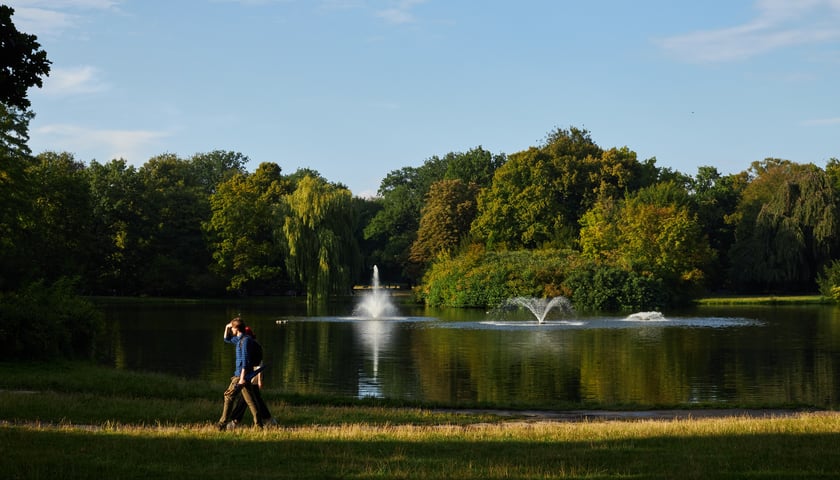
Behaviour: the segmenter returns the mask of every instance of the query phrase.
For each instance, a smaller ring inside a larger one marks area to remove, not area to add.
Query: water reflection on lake
[[[836,408],[840,394],[840,309],[835,307],[803,306],[700,307],[695,310],[629,317],[564,315],[541,324],[527,317],[472,310],[435,310],[400,305],[395,316],[374,320],[354,316],[352,303],[336,304],[311,315],[298,303],[290,301],[273,304],[103,305],[113,329],[113,364],[119,368],[158,371],[213,380],[223,386],[232,372],[234,350],[221,341],[224,324],[240,313],[256,331],[270,365],[265,384],[291,393],[334,394],[352,397],[373,396],[441,402],[449,404],[482,402],[503,406],[523,405],[547,408],[577,404],[618,404],[667,405],[680,404],[755,405],[801,404]]]

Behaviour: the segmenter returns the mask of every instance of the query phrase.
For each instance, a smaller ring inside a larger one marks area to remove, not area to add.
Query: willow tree
[[[329,294],[349,288],[350,275],[358,258],[358,250],[354,235],[354,211],[351,193],[348,189],[331,184],[322,179],[307,175],[298,181],[295,190],[284,198],[286,214],[282,230],[288,249],[287,267],[291,276],[304,286],[309,304],[324,300]]]
[[[813,164],[798,164],[787,160],[767,159],[762,162],[754,162],[751,168],[752,180],[744,190],[736,212],[729,219],[736,227],[736,240],[730,255],[732,259],[731,277],[736,287],[743,289],[777,291],[814,290],[817,273],[833,258],[837,251],[838,218],[836,193],[826,172]]]

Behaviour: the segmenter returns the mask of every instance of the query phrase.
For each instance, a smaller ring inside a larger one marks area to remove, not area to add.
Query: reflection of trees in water
[[[840,310],[833,308],[771,307],[738,310],[739,317],[763,319],[760,326],[734,323],[725,327],[698,326],[703,322],[614,322],[612,328],[591,328],[583,318],[582,325],[535,324],[513,329],[470,320],[475,329],[440,325],[433,321],[414,324],[384,320],[378,324],[367,321],[305,320],[276,325],[276,309],[253,323],[271,366],[266,376],[267,387],[289,393],[355,396],[369,384],[384,397],[443,402],[484,402],[501,405],[566,406],[570,403],[671,405],[689,402],[716,404],[770,404],[793,403],[832,406],[840,396]],[[232,373],[234,350],[221,341],[221,328],[232,312],[184,308],[163,309],[131,306],[109,311],[113,364],[124,369],[173,372],[192,378],[223,380]],[[709,317],[733,316],[732,311],[705,309]]]
[[[417,365],[419,381],[425,397],[429,400],[445,402],[456,401],[510,404],[534,402],[544,403],[555,399],[559,401],[577,401],[578,380],[576,371],[569,366],[574,364],[569,361],[574,354],[567,350],[568,343],[559,344],[545,339],[536,343],[529,334],[521,332],[508,332],[500,336],[498,331],[488,330],[461,331],[452,329],[430,329],[417,330],[410,354]]]

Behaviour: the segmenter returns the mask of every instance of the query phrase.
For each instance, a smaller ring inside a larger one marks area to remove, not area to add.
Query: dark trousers
[[[261,395],[261,389],[256,385],[252,385],[251,393],[257,405],[257,406],[261,420],[265,421],[271,418],[272,416],[266,404]],[[237,400],[233,408],[231,415],[231,419],[237,422],[241,423],[244,416],[246,407],[247,405],[244,396],[240,396]]]
[[[219,421],[220,426],[234,419],[233,414],[235,402],[242,397],[253,415],[255,426],[263,427],[263,420],[255,396],[255,392],[259,395],[258,388],[249,382],[242,385],[239,384],[239,377],[232,377],[230,385],[224,394],[224,402],[222,415]]]

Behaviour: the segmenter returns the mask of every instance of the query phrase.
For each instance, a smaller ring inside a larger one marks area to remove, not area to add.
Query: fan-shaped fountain
[[[374,265],[373,269],[371,290],[363,296],[362,300],[355,306],[354,313],[358,316],[367,318],[378,319],[395,315],[396,309],[392,302],[387,292],[380,285],[378,267]]]
[[[556,308],[565,313],[569,313],[574,311],[570,302],[566,297],[560,296],[550,298],[522,297],[515,297],[507,300],[502,307],[523,307],[532,313],[540,325],[544,323],[548,314],[551,310]]]

